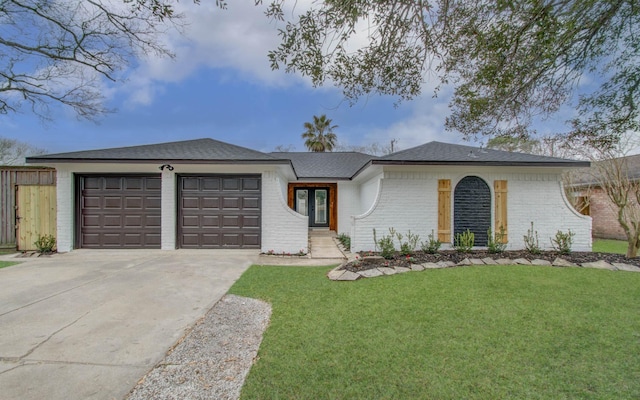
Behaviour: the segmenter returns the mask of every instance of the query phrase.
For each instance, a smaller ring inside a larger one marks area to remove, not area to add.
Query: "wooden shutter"
[[[447,179],[440,179],[438,182],[438,240],[443,243],[451,243],[451,180]]]
[[[494,180],[495,206],[495,224],[494,233],[500,233],[502,228],[504,231],[504,235],[502,239],[503,244],[508,242],[507,202],[507,180]]]

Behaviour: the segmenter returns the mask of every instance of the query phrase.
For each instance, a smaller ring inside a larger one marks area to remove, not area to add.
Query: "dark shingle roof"
[[[223,162],[247,162],[288,163],[287,160],[278,159],[265,153],[219,141],[206,138],[200,139],[156,144],[94,150],[71,152],[28,157],[26,161],[31,163],[40,162],[83,162],[88,161],[101,162],[111,161],[144,162],[162,161]]]
[[[630,156],[621,157],[610,160],[597,161],[593,163],[591,168],[585,168],[575,171],[572,175],[570,184],[573,186],[599,185],[600,183],[598,179],[600,164],[615,163],[622,172],[625,173],[630,180],[635,181],[640,180],[640,155],[632,155]],[[605,164],[605,170],[612,170],[613,167],[606,168]]]
[[[443,165],[489,165],[512,166],[566,166],[581,167],[589,166],[589,162],[572,160],[521,153],[481,148],[463,145],[451,144],[433,141],[426,144],[380,157],[372,161],[373,164],[420,164]]]
[[[350,179],[364,166],[372,159],[377,158],[375,156],[357,152],[275,152],[270,154],[279,159],[290,159],[296,172],[297,178],[319,178]]]

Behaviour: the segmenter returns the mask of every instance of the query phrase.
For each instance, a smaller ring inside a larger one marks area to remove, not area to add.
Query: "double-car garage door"
[[[261,237],[261,175],[180,175],[177,184],[177,246],[185,248],[259,248]],[[78,175],[77,184],[78,189],[77,248],[160,248],[161,228],[161,179],[159,175]]]

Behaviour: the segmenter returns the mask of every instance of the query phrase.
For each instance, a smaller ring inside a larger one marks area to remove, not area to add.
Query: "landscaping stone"
[[[436,269],[445,268],[446,266],[439,263],[431,263],[430,262],[421,264],[422,265],[424,269]]]
[[[346,271],[336,279],[334,280],[339,281],[354,281],[360,278],[362,276],[358,274],[350,271]]]
[[[385,259],[381,256],[364,256],[363,259],[363,261],[370,261],[374,262],[382,260],[384,260]]]
[[[361,275],[361,276],[369,278],[369,277],[373,277],[382,276],[383,274],[383,272],[378,268],[374,268],[372,269],[364,270],[358,273]]]
[[[552,265],[550,261],[538,259],[535,259],[531,261],[532,266],[533,265],[542,266],[550,266]]]
[[[485,263],[482,259],[474,258],[469,259],[469,260],[472,265],[485,265]]]
[[[579,267],[579,265],[575,263],[569,261],[559,257],[557,257],[557,258],[553,260],[552,265],[558,267]]]
[[[513,263],[519,265],[531,265],[531,262],[526,259],[523,258],[520,258],[513,260]]]
[[[395,267],[396,272],[399,273],[403,273],[411,271],[411,269],[410,268],[402,267]]]
[[[464,259],[456,264],[456,265],[461,266],[467,266],[472,264],[472,262],[467,258]]]
[[[640,267],[624,263],[612,263],[612,264],[616,269],[621,271],[636,272],[640,272]]]
[[[419,264],[412,264],[410,268],[411,268],[412,271],[422,271],[426,268],[425,267]]]
[[[510,265],[515,263],[510,259],[508,258],[501,258],[494,261],[497,263],[495,264],[500,265]]]
[[[600,261],[584,263],[580,265],[585,268],[590,268],[603,269],[615,271],[616,269],[614,266],[602,260],[600,260]]]
[[[347,271],[343,270],[333,269],[327,275],[330,280],[339,280],[339,278]]]
[[[482,262],[487,265],[496,265],[497,261],[492,258],[487,257],[482,259]]]
[[[379,267],[378,270],[379,270],[385,275],[392,275],[397,273],[395,269],[394,268],[386,267]]]
[[[452,267],[456,266],[456,264],[450,261],[440,261],[436,263],[438,265],[442,268]]]

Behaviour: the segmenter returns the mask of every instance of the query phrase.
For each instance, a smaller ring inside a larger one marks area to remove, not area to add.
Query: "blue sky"
[[[425,83],[422,97],[394,106],[396,99],[373,96],[361,99],[354,107],[344,101],[340,90],[330,85],[314,89],[306,78],[270,69],[266,52],[277,45],[277,26],[262,15],[263,8],[253,6],[251,1],[230,4],[228,10],[217,9],[213,1],[203,1],[199,6],[187,1],[178,3],[189,25],[183,35],[173,33],[162,39],[178,56],[174,59],[146,58],[125,71],[126,80],[105,86],[105,94],[116,113],[102,117],[98,123],[77,120],[69,109],[53,108],[53,121],[44,123],[25,109],[22,113],[0,117],[0,136],[17,139],[44,149],[49,153],[155,143],[208,137],[262,151],[273,151],[277,145],[290,146],[299,151],[305,151],[301,137],[302,125],[314,115],[326,114],[338,127],[335,131],[341,145],[388,144],[392,139],[396,139],[396,149],[404,149],[434,140],[452,143],[463,142],[458,134],[444,131],[444,119],[448,112],[446,88],[437,98],[432,98],[434,82]]]

